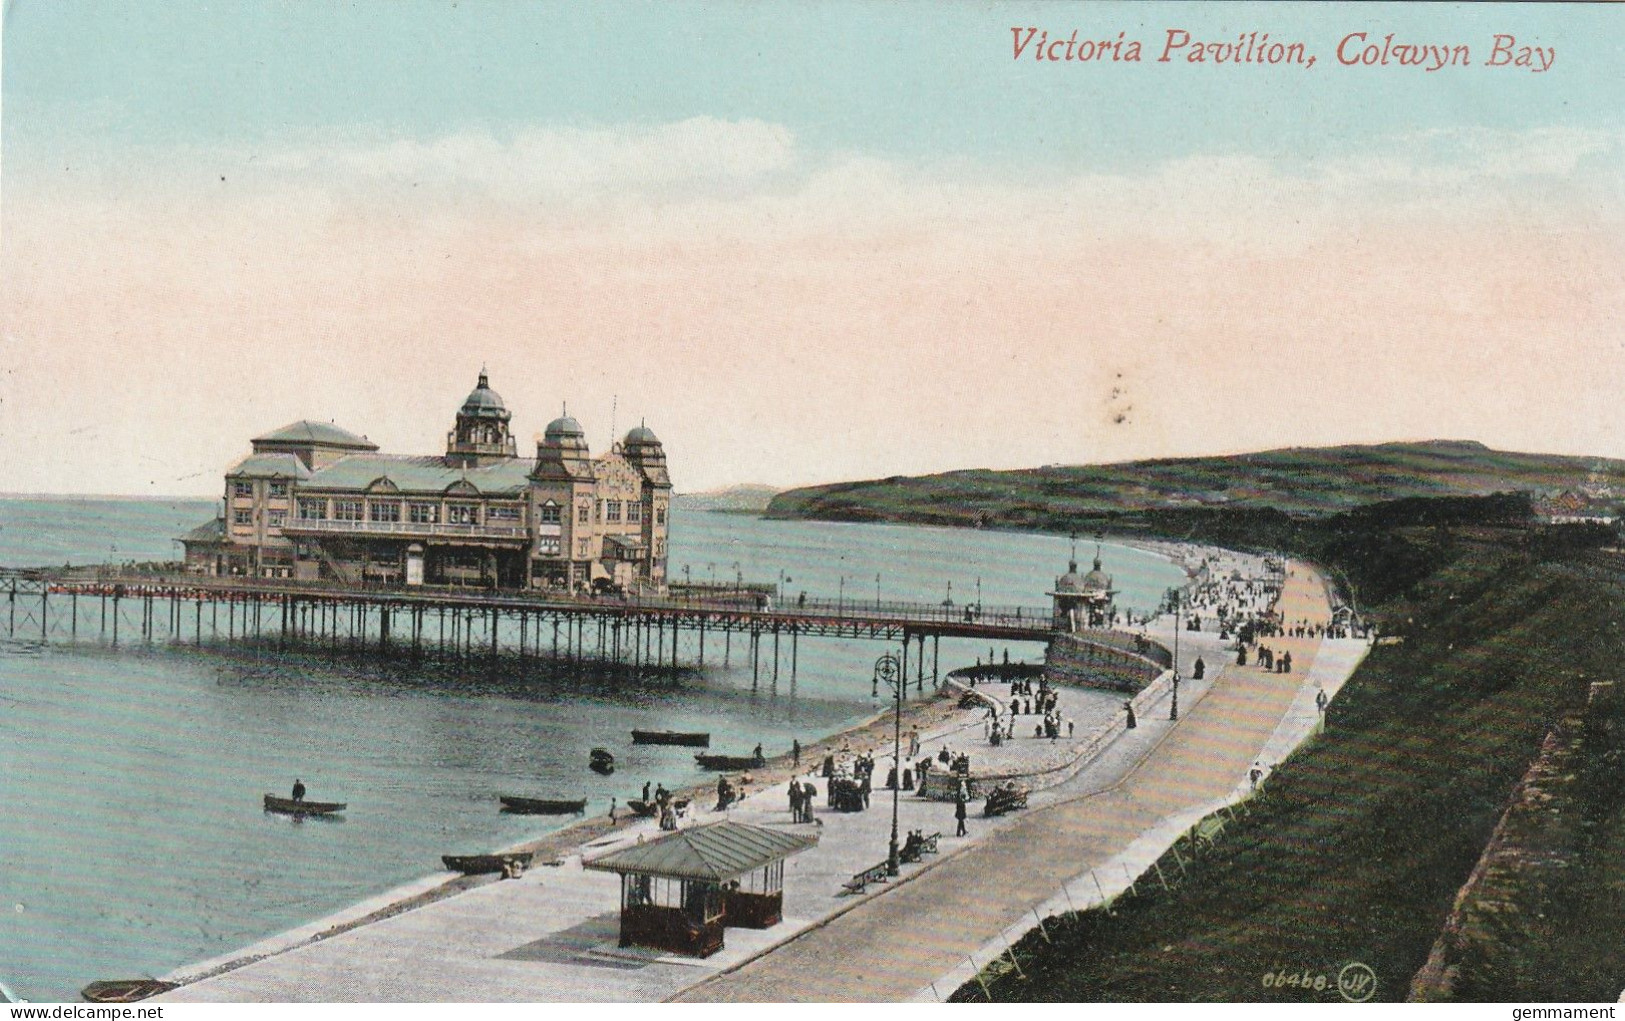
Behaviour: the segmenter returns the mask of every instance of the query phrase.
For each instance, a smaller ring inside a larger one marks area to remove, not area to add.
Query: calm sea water
[[[88,980],[155,974],[231,950],[435,871],[441,854],[491,851],[569,821],[500,815],[497,793],[589,797],[589,812],[604,812],[611,796],[636,796],[645,780],[680,786],[702,778],[685,749],[631,746],[633,727],[709,730],[714,750],[745,752],[759,740],[772,753],[847,727],[879,711],[869,682],[879,643],[803,640],[793,684],[785,642],[778,680],[753,683],[742,641],[724,670],[719,636],[709,637],[705,675],[641,683],[536,670],[522,677],[366,660],[277,655],[238,648],[42,643],[0,633],[0,938],[0,981],[30,1000],[73,999]],[[863,525],[778,522],[676,510],[670,557],[674,577],[775,581],[783,571],[786,594],[862,600],[882,599],[940,600],[981,598],[988,604],[1038,605],[1067,559],[1067,540],[1052,536]],[[0,500],[0,566],[163,560],[179,557],[173,537],[212,516],[209,501]],[[1129,607],[1150,607],[1181,573],[1160,558],[1111,546],[1104,555]],[[260,794],[285,791],[299,775],[315,798],[350,802],[343,820],[297,822],[261,812]],[[600,744],[616,752],[618,772],[607,779],[585,769],[587,751]],[[944,641],[943,671],[988,653],[984,645]],[[1011,646],[1011,659],[1035,659],[1041,647]]]

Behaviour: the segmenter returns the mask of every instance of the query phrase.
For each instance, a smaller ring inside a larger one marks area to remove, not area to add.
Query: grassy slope
[[[1596,468],[1612,486],[1625,486],[1625,461],[1494,451],[1475,443],[1439,442],[1280,450],[1233,456],[1158,460],[1094,466],[1066,466],[1014,471],[967,470],[913,478],[902,477],[802,488],[778,494],[769,506],[769,515],[844,520],[902,520],[927,523],[1066,529],[1102,527],[1166,532],[1142,518],[1145,511],[1208,508],[1265,508],[1293,514],[1327,514],[1370,503],[1409,497],[1482,495],[1511,490],[1545,490],[1575,487]]]
[[[1614,675],[1625,649],[1618,627],[1619,586],[1550,558],[1533,560],[1503,535],[1480,541],[1441,529],[1410,529],[1405,541],[1430,553],[1415,576],[1393,585],[1385,609],[1406,643],[1376,648],[1337,701],[1327,734],[1282,766],[1271,780],[1269,796],[1174,893],[1126,899],[1112,916],[1093,911],[1050,929],[1053,945],[1032,934],[1019,948],[1028,979],[1007,975],[994,982],[994,997],[1009,1000],[1336,1000],[1336,992],[1264,988],[1261,977],[1282,970],[1334,975],[1350,959],[1368,963],[1379,977],[1378,999],[1402,999],[1519,779],[1554,721],[1584,695],[1587,679]],[[1601,948],[1616,945],[1618,897],[1594,897],[1584,887],[1546,896],[1544,930],[1563,930],[1562,953],[1606,957]],[[1611,963],[1574,978],[1597,987],[1566,986],[1568,999],[1613,999],[1624,979],[1615,947]],[[1474,997],[1508,997],[1519,989],[1511,968],[1475,974]],[[1620,861],[1593,850],[1583,880],[1621,888]],[[1620,822],[1617,797],[1612,812],[1602,832],[1616,832]],[[958,996],[980,1000],[982,990],[972,982]],[[1544,965],[1562,960],[1545,951]]]

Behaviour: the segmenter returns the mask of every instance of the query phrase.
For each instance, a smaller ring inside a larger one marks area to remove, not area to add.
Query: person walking
[[[794,739],[792,745],[792,764],[794,769],[799,769],[801,753],[801,747],[799,743],[799,739]]]
[[[967,816],[966,805],[966,800],[962,797],[956,798],[955,805],[955,815],[957,827],[956,832],[956,836],[963,837],[967,835],[966,821]]]
[[[612,796],[608,817],[612,824],[616,823],[617,803],[617,799]]]

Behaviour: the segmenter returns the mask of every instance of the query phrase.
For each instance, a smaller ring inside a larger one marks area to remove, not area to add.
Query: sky
[[[211,496],[251,437],[301,418],[335,421],[397,452],[436,453],[483,365],[510,408],[522,449],[568,404],[597,451],[642,420],[665,440],[680,492],[748,482],[782,485],[976,467],[1020,467],[1400,439],[1474,439],[1496,447],[1625,458],[1625,34],[1608,6],[874,3],[97,3],[9,0],[0,37],[0,491]],[[1170,31],[1197,43],[1300,42],[1315,65],[1191,62],[1192,44],[1166,52]],[[1060,39],[1140,41],[1142,61],[1044,61],[1015,46],[1029,27]],[[1459,55],[1464,64],[1426,71],[1395,56],[1412,43]],[[1499,35],[1512,62],[1492,67]]]

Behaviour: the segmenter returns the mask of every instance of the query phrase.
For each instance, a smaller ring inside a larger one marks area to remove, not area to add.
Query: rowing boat
[[[637,730],[631,732],[633,744],[656,745],[670,745],[700,747],[709,747],[710,733]]]
[[[459,855],[443,855],[442,860],[448,870],[460,872],[466,875],[473,875],[497,873],[512,871],[524,871],[530,864],[534,854],[527,852],[503,854]]]
[[[626,802],[627,806],[634,816],[645,817],[655,817],[660,809],[656,802],[631,799]]]
[[[764,767],[765,759],[760,756],[736,756],[712,754],[696,754],[694,758],[700,767],[707,770],[724,771],[745,770]]]
[[[344,812],[347,808],[347,803],[333,803],[306,801],[298,801],[269,794],[264,794],[264,811],[293,815],[329,815]]]
[[[517,814],[544,814],[551,815],[578,814],[585,810],[586,798],[573,800],[557,799],[540,799],[515,796],[498,796],[505,811]]]
[[[81,990],[81,995],[88,1003],[129,1003],[178,988],[178,984],[149,978],[124,980],[108,980],[92,982]]]

